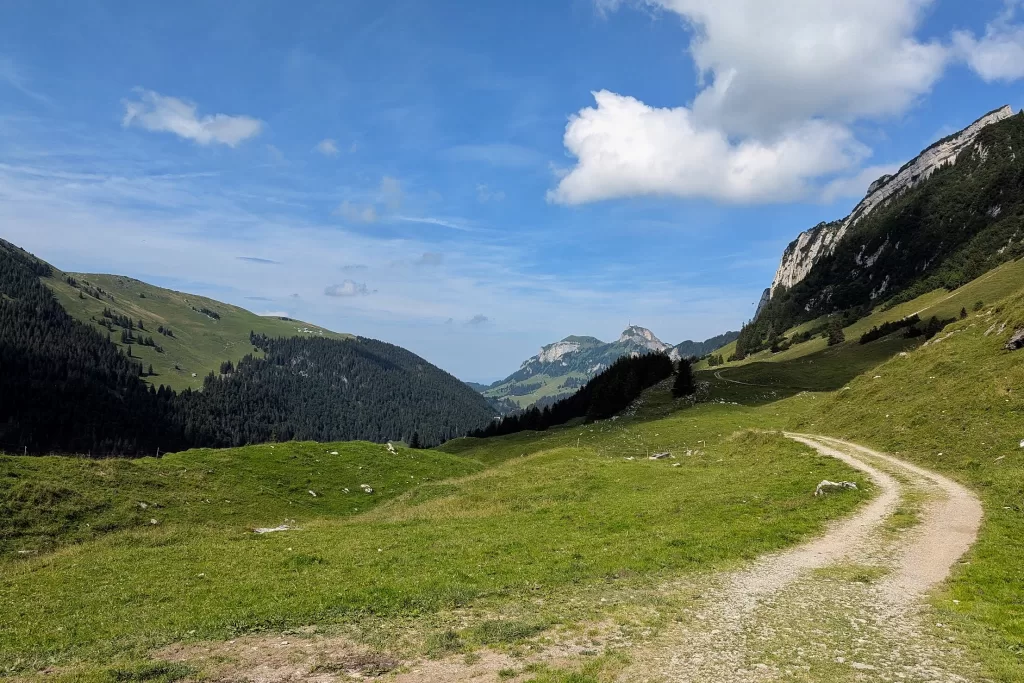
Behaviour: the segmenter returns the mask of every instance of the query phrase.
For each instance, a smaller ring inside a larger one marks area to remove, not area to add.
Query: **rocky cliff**
[[[946,164],[955,164],[961,152],[973,145],[979,133],[987,127],[1013,116],[1013,109],[1009,106],[1005,106],[982,117],[963,130],[935,143],[899,170],[896,174],[883,176],[871,184],[865,197],[845,219],[828,223],[822,223],[800,234],[785,250],[769,292],[773,297],[779,287],[790,288],[805,278],[815,263],[825,256],[833,253],[836,244],[846,235],[847,231],[878,207],[884,205],[892,198],[930,178],[934,171]]]

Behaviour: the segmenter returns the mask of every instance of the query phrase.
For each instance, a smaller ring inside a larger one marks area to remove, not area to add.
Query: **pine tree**
[[[966,319],[968,315],[965,307],[962,307],[960,313],[960,318],[961,320]]]
[[[696,392],[696,387],[693,375],[690,359],[684,358],[678,362],[678,367],[672,390],[672,395],[677,398],[692,395]]]
[[[420,449],[421,447],[420,437],[419,436],[418,431],[414,431],[411,437],[410,436],[409,447],[412,449]]]

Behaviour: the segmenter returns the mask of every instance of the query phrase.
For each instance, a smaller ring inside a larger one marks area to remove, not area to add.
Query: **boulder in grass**
[[[670,452],[660,452],[654,454],[649,457],[650,460],[659,460],[668,458],[672,457]]]
[[[1004,347],[1006,350],[1013,351],[1024,348],[1024,327],[1016,330]]]

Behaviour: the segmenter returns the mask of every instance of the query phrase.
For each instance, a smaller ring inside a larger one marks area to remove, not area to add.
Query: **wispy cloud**
[[[123,103],[125,110],[121,125],[126,128],[135,126],[154,132],[168,132],[203,145],[216,143],[234,147],[246,140],[259,134],[263,127],[263,122],[258,119],[243,115],[214,114],[198,117],[196,104],[186,100],[160,94],[154,91],[138,88],[135,92],[139,99],[125,99]]]
[[[436,252],[424,252],[414,263],[415,265],[422,266],[440,266],[444,261],[444,255]]]
[[[0,85],[6,85],[18,91],[24,95],[38,102],[49,105],[51,102],[50,98],[36,91],[29,87],[29,80],[10,58],[0,57]]]
[[[350,222],[371,223],[378,221],[378,214],[375,206],[367,204],[361,205],[345,200],[335,209],[334,214]]]
[[[339,152],[335,139],[325,138],[316,145],[314,149],[319,153],[325,156],[333,157],[338,156]]]
[[[401,215],[391,217],[394,221],[432,225],[438,226],[460,231],[469,232],[475,230],[462,223],[449,219],[427,216],[421,217]]]
[[[328,286],[324,291],[325,296],[342,298],[346,297],[365,296],[371,293],[365,284],[346,279],[341,283]]]
[[[239,260],[262,265],[278,265],[282,262],[275,260],[257,257],[247,256],[235,256]]]
[[[493,201],[497,202],[505,200],[505,192],[498,190],[493,190],[485,184],[478,184],[476,188],[478,201],[481,203],[487,203]]]
[[[523,146],[505,143],[491,143],[487,144],[460,145],[449,148],[444,153],[444,157],[450,161],[472,163],[482,163],[499,167],[516,168],[521,168],[533,166],[542,166],[545,162],[545,157],[535,150]]]

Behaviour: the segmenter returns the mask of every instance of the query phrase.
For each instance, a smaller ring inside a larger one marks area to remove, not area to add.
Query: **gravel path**
[[[790,437],[865,473],[882,492],[854,516],[833,524],[824,536],[798,547],[762,558],[748,568],[719,577],[694,609],[647,647],[636,653],[633,666],[620,679],[624,681],[840,681],[848,680],[959,681],[974,680],[976,669],[966,662],[953,637],[931,618],[925,594],[949,575],[951,569],[976,538],[983,511],[975,494],[949,479],[893,457],[848,442],[821,436],[786,434]],[[919,523],[901,531],[888,522],[895,511],[911,503],[918,504]]]

